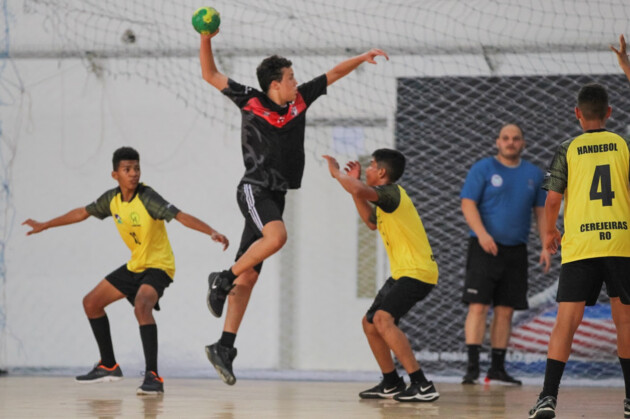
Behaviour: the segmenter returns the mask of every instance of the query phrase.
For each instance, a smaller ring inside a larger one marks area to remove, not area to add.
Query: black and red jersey
[[[240,84],[230,79],[226,88],[221,92],[229,98],[242,110],[242,150],[245,167],[245,174],[240,182],[258,185],[271,190],[283,191],[300,188],[305,164],[304,144],[305,134],[305,113],[309,106],[322,94],[326,94],[327,82],[325,74],[299,86],[296,99],[285,106],[279,106],[260,91]]]

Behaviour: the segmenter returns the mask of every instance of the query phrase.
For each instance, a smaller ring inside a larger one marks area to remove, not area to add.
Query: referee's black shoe
[[[480,372],[479,370],[479,366],[473,367],[475,366],[468,366],[466,373],[463,378],[462,380],[462,384],[478,384],[479,382],[478,380]]]
[[[209,310],[213,316],[220,318],[228,295],[234,286],[233,281],[231,281],[220,272],[214,272],[209,275],[208,280],[209,288],[207,294],[207,305]]]
[[[520,386],[523,382],[511,376],[503,369],[494,369],[490,368],[485,379],[485,384],[494,384],[515,385]]]
[[[233,373],[232,363],[237,354],[237,349],[224,346],[218,342],[216,343],[205,347],[206,353],[209,360],[214,367],[221,379],[228,385],[234,385],[236,381],[236,378]]]

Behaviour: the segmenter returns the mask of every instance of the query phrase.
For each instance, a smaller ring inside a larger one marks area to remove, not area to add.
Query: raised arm
[[[199,55],[203,79],[220,91],[224,89],[228,86],[228,77],[217,70],[212,50],[211,39],[220,32],[218,28],[217,31],[212,34],[206,35],[201,35],[200,53]]]
[[[389,61],[389,57],[385,52],[379,49],[372,49],[362,54],[354,57],[353,57],[342,62],[337,65],[326,73],[327,81],[327,85],[331,85],[336,81],[345,76],[357,68],[361,63],[366,62],[376,65],[375,57],[379,56],[383,56]]]
[[[229,247],[229,242],[227,238],[222,234],[218,232],[212,228],[207,224],[199,219],[187,213],[180,211],[175,217],[175,219],[185,226],[192,229],[208,235],[212,238],[213,241],[223,244],[223,249],[224,251]]]
[[[375,230],[377,226],[372,221],[373,208],[369,201],[377,201],[378,195],[374,188],[368,186],[359,180],[361,169],[360,164],[355,161],[348,163],[344,173],[340,170],[338,162],[332,156],[324,155],[323,157],[327,160],[329,169],[331,176],[337,180],[345,190],[351,194],[359,215],[364,222],[371,230]]]
[[[474,200],[466,198],[462,198],[461,203],[461,208],[466,221],[470,228],[476,235],[480,245],[486,253],[489,253],[495,256],[498,254],[498,248],[492,236],[487,231],[483,223],[476,203]]]
[[[72,224],[80,222],[88,218],[89,214],[84,206],[72,210],[65,214],[45,222],[39,222],[35,220],[28,219],[21,224],[30,226],[33,230],[28,231],[27,235],[38,233],[52,227],[55,227]]]
[[[630,82],[630,60],[627,53],[626,44],[625,40],[624,35],[620,35],[619,42],[619,49],[617,49],[611,45],[610,48],[617,56],[619,64],[621,68]]]

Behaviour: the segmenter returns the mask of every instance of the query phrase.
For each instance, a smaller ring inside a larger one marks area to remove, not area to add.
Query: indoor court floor
[[[165,394],[161,396],[136,396],[135,391],[141,380],[127,377],[120,382],[96,384],[78,384],[70,377],[0,375],[0,418],[215,418],[219,419],[264,418],[306,418],[310,419],[355,418],[367,419],[397,418],[525,418],[541,387],[468,386],[452,383],[435,383],[441,396],[438,401],[431,403],[400,403],[389,400],[360,400],[356,393],[375,384],[358,382],[287,381],[241,380],[229,387],[217,379],[165,379]],[[561,387],[558,414],[558,418],[622,418],[624,392],[622,388],[590,387],[568,387]]]

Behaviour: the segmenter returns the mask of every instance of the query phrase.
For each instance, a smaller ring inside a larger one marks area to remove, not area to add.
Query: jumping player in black
[[[236,354],[234,342],[252,291],[260,273],[263,261],[281,249],[287,240],[287,233],[282,219],[286,190],[300,188],[305,163],[304,144],[306,110],[321,95],[325,94],[328,86],[351,72],[364,62],[376,64],[375,57],[382,56],[389,59],[383,50],[374,49],[340,63],[329,71],[300,86],[295,79],[291,61],[276,55],[264,59],[257,69],[257,76],[262,92],[238,83],[219,72],[214,61],[211,40],[219,31],[209,35],[201,35],[200,58],[203,79],[223,93],[238,106],[242,114],[242,150],[245,167],[245,173],[237,189],[237,201],[246,220],[235,264],[226,270],[209,274],[208,308],[214,316],[221,317],[225,302],[229,300],[223,333],[219,341],[206,347],[207,356],[225,383],[231,385],[237,382],[232,370],[232,362]]]

